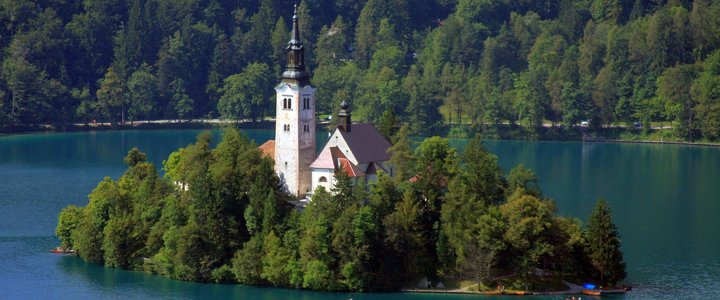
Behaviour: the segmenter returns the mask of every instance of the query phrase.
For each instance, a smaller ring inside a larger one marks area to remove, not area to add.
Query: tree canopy
[[[430,135],[440,129],[463,135],[470,130],[492,136],[507,126],[519,132],[518,138],[541,138],[544,123],[568,129],[590,119],[594,131],[611,124],[667,122],[678,139],[720,139],[715,90],[715,65],[720,45],[720,2],[712,0],[682,1],[523,1],[493,0],[341,1],[307,0],[299,2],[300,29],[312,82],[318,87],[317,111],[322,114],[337,113],[339,102],[348,101],[356,110],[356,120],[378,122],[388,110],[415,134]],[[2,63],[0,67],[0,128],[7,130],[29,126],[60,125],[97,120],[119,124],[139,119],[187,119],[210,116],[254,120],[274,114],[273,88],[284,66],[293,2],[285,0],[202,1],[138,0],[94,1],[71,0],[18,3],[0,1]]]
[[[412,154],[397,148],[397,160],[406,166],[396,176],[417,171],[411,179],[393,178],[381,171],[371,184],[338,171],[332,191],[318,188],[307,206],[300,210],[287,201],[293,198],[283,192],[271,158],[263,157],[255,143],[233,128],[225,130],[216,146],[212,148],[214,136],[208,132],[198,135],[196,142],[171,154],[163,163],[165,174],[163,178],[138,148],[131,149],[125,158],[128,169],[118,180],[104,178],[91,193],[85,207],[69,206],[60,211],[56,233],[63,247],[74,249],[84,260],[119,268],[146,271],[182,280],[205,282],[232,283],[340,291],[366,291],[389,290],[415,286],[417,278],[428,277],[434,282],[448,278],[465,279],[492,286],[510,273],[518,289],[545,289],[535,285],[535,269],[540,268],[559,278],[566,274],[613,285],[624,278],[625,274],[618,230],[613,223],[607,203],[599,201],[584,231],[577,220],[557,216],[554,202],[543,195],[537,186],[537,176],[529,169],[517,167],[506,178],[497,163],[497,158],[487,151],[480,139],[472,141],[461,156],[444,138],[435,137],[424,140]],[[395,141],[406,139],[402,129]]]

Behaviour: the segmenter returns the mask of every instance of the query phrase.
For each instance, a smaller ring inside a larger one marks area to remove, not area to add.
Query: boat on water
[[[584,289],[582,290],[582,294],[595,296],[599,296],[611,294],[619,294],[624,293],[628,290],[624,288],[620,288],[622,289]]]
[[[71,254],[75,253],[75,250],[71,249],[65,249],[61,247],[56,247],[55,249],[51,249],[50,251],[51,253],[60,254]]]
[[[592,289],[583,289],[582,292],[582,294],[587,295],[597,296],[601,296],[603,294],[602,290]]]

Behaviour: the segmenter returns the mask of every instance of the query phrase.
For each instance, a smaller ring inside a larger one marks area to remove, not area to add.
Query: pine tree
[[[374,28],[372,16],[372,4],[376,1],[369,1],[362,10],[355,29],[355,59],[361,67],[366,67],[368,64],[372,55],[372,50],[374,46]]]
[[[285,56],[287,43],[289,38],[290,38],[290,34],[287,28],[284,18],[280,17],[276,23],[274,29],[272,33],[271,40],[272,51],[275,68],[275,73],[279,76],[284,68]]]
[[[390,162],[392,166],[390,170],[390,175],[394,177],[397,183],[403,182],[414,175],[414,158],[412,150],[412,142],[409,137],[410,131],[409,126],[405,123],[393,138],[394,144],[387,150],[391,156]]]
[[[616,226],[613,222],[610,208],[605,200],[601,198],[596,201],[595,207],[588,221],[587,228],[587,238],[589,256],[592,264],[600,274],[602,282],[607,285],[614,286],[619,281],[626,277],[625,264],[622,253],[620,249],[620,235],[617,230]]]
[[[100,107],[105,115],[109,116],[113,123],[120,123],[120,125],[124,125],[127,105],[127,90],[125,80],[121,75],[117,73],[113,67],[109,67],[104,77],[100,82],[100,87],[96,93]]]
[[[306,49],[312,49],[315,47],[315,43],[316,33],[313,18],[314,11],[313,13],[307,1],[302,1],[298,7],[299,28],[300,32],[300,37]],[[305,62],[309,70],[315,69],[315,62],[314,53],[311,51],[305,51]]]

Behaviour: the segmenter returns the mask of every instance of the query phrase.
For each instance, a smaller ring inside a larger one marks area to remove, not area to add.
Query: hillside
[[[720,133],[720,1],[588,0],[583,1],[437,0],[303,0],[299,6],[302,38],[307,48],[320,114],[332,113],[344,99],[353,104],[356,119],[376,122],[392,113],[420,134],[442,127],[450,130],[494,132],[498,127],[516,123],[524,138],[537,138],[543,123],[567,127],[588,120],[592,131],[610,124],[668,122],[676,138],[718,140]],[[271,96],[284,62],[293,0],[109,0],[25,1],[1,0],[0,5],[0,45],[3,61],[0,71],[0,128],[7,130],[49,124],[59,125],[96,120],[120,123],[130,120],[169,118],[185,119],[211,117],[258,120],[274,114]]]

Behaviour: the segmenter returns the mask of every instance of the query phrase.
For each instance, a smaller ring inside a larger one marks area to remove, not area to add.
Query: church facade
[[[316,132],[315,89],[310,82],[310,76],[306,69],[304,58],[305,49],[300,39],[297,11],[297,6],[292,19],[293,24],[291,38],[286,49],[288,58],[286,69],[282,74],[280,83],[276,88],[276,113],[275,140],[268,141],[259,147],[265,155],[273,157],[275,161],[275,170],[287,192],[299,198],[308,197],[320,186],[329,191],[334,186],[335,172],[344,172],[355,180],[374,181],[380,170],[393,176],[393,169],[389,162],[390,157],[387,152],[391,144],[373,125],[366,123],[352,123],[351,113],[348,104],[343,102],[338,118],[338,125],[321,151],[316,156]]]

